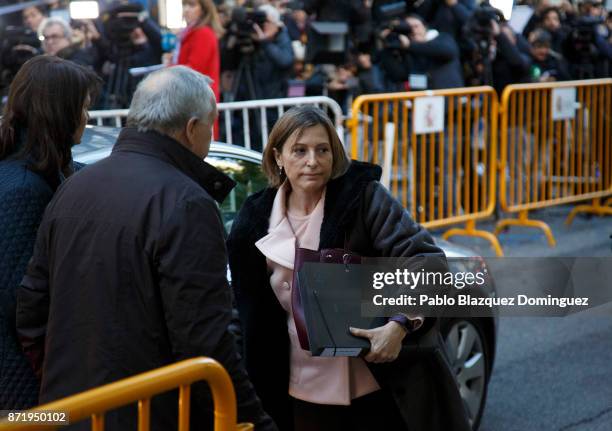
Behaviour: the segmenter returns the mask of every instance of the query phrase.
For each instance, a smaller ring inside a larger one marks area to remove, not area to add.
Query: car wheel
[[[467,319],[452,319],[445,327],[443,334],[447,352],[451,367],[456,376],[458,387],[465,406],[472,429],[477,430],[484,410],[488,380],[488,373],[490,360],[484,333],[480,324],[477,320]]]

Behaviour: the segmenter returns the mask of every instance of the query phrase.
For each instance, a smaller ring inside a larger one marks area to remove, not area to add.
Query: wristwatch
[[[414,332],[422,326],[423,322],[423,318],[419,317],[412,319],[408,318],[405,314],[398,314],[389,318],[389,321],[393,321],[399,323],[407,332],[409,334]]]

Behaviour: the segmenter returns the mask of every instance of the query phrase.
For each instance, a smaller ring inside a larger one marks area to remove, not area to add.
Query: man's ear
[[[196,137],[195,135],[196,133],[196,128],[198,121],[201,121],[197,118],[195,117],[191,117],[185,127],[185,134],[187,141],[188,144],[190,148],[193,148]]]

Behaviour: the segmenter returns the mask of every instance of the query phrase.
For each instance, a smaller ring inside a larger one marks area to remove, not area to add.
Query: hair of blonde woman
[[[280,172],[276,162],[274,149],[281,153],[286,142],[295,134],[297,140],[305,129],[319,125],[323,126],[328,135],[333,157],[331,178],[337,178],[346,172],[350,163],[349,159],[333,124],[325,112],[314,106],[305,105],[292,108],[284,113],[278,120],[273,127],[263,154],[262,169],[266,176],[271,187],[279,187],[286,178],[284,172]]]
[[[218,39],[224,35],[225,31],[221,22],[217,8],[213,0],[197,0],[201,7],[202,11],[202,16],[198,24],[198,27],[202,25],[211,27],[215,33]]]

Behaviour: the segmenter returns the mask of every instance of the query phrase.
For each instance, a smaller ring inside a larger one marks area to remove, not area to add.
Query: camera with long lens
[[[390,49],[401,49],[400,35],[404,35],[410,37],[412,33],[411,27],[404,21],[398,21],[400,22],[391,23],[388,27],[391,31],[383,41],[384,43],[384,47]]]
[[[494,39],[493,26],[492,21],[499,22],[500,18],[499,11],[491,6],[484,4],[477,8],[466,24],[464,31],[466,39],[471,46],[472,50],[479,52],[483,55],[488,55],[489,48]]]
[[[411,27],[405,22],[406,10],[406,1],[400,1],[385,4],[375,5],[373,14],[378,24],[376,32],[379,34],[386,30],[390,31],[386,37],[382,40],[384,49],[400,49],[401,45],[399,35],[411,36]]]
[[[577,19],[573,22],[571,30],[567,38],[564,43],[563,49],[566,59],[572,64],[593,64],[599,55],[595,42],[597,26],[604,23],[603,18],[586,16]]]
[[[466,59],[465,68],[465,76],[467,81],[476,84],[480,84],[491,85],[493,80],[491,67],[493,51],[491,48],[495,38],[493,22],[500,22],[502,17],[501,12],[485,3],[478,7],[463,28],[463,35],[461,47],[463,54],[463,58]]]
[[[228,40],[227,49],[237,49],[243,54],[249,54],[254,52],[256,48],[255,43],[255,32],[254,25],[256,24],[262,28],[267,20],[266,12],[248,8],[239,7],[232,10],[231,20],[228,26]]]
[[[143,11],[143,6],[139,4],[119,4],[111,8],[101,16],[104,24],[105,32],[111,43],[121,52],[129,51],[133,49],[133,45],[131,37],[131,33],[140,26],[139,16]]]
[[[17,72],[25,62],[32,58],[40,53],[40,41],[36,33],[28,28],[12,26],[7,26],[2,33],[0,39],[2,41],[0,45],[0,87],[8,86]]]

